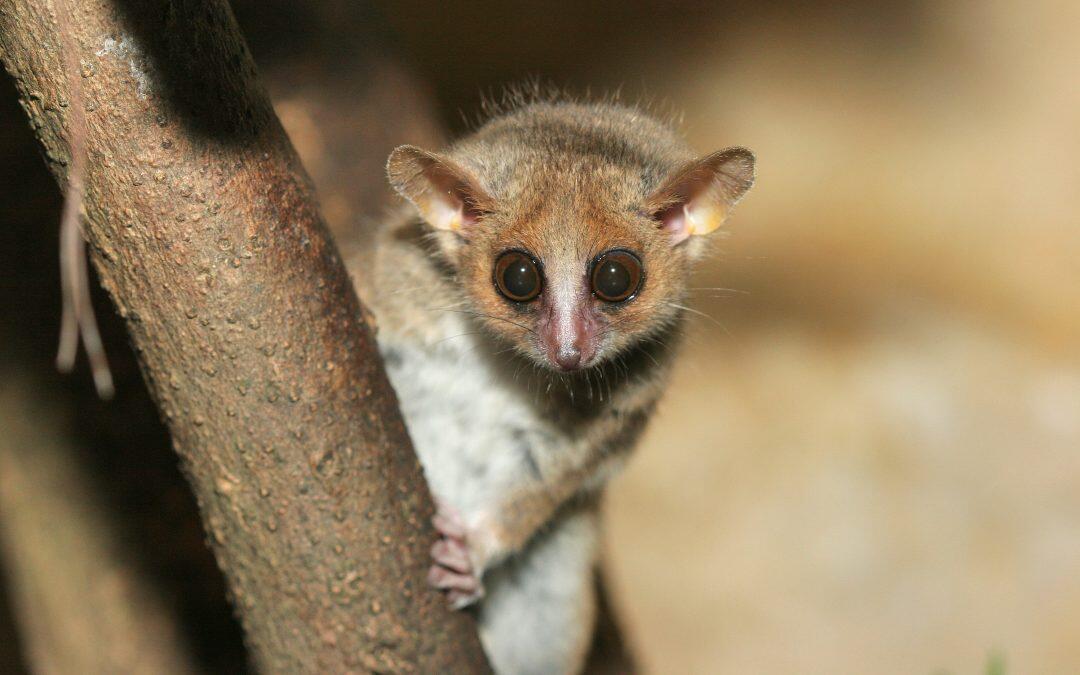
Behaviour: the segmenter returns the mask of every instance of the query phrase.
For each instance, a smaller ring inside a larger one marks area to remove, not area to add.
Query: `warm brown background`
[[[696,276],[695,292],[691,335],[671,393],[633,464],[611,494],[608,550],[618,603],[644,664],[655,673],[976,673],[1002,660],[1010,673],[1070,673],[1080,668],[1080,188],[1080,4],[1048,0],[910,2],[708,1],[447,2],[388,0],[373,6],[387,26],[373,52],[402,52],[453,129],[476,115],[480,95],[526,77],[653,101],[661,111],[683,111],[689,140],[702,151],[743,144],[759,153],[759,183],[737,211],[715,257]],[[140,557],[156,578],[183,579],[175,601],[184,617],[221,616],[221,604],[192,581],[212,568],[190,523],[192,512],[159,430],[133,430],[125,420],[147,415],[146,402],[130,385],[110,407],[85,394],[86,374],[62,380],[49,371],[58,314],[53,276],[57,199],[5,81],[0,109],[0,281],[1,393],[13,392],[15,369],[39,384],[46,405],[74,407],[57,429],[87,444],[87,459],[111,487],[122,474],[130,479],[107,497],[118,510],[142,515],[129,538],[153,549]],[[237,6],[261,67],[275,71],[272,86],[279,112],[325,191],[324,211],[337,226],[383,194],[344,199],[350,178],[326,158],[351,149],[323,143],[324,119],[312,114],[311,66],[293,68],[296,54],[323,28],[304,20],[304,2],[240,2]],[[398,99],[400,71],[378,68],[355,77],[368,90],[387,94],[361,109],[329,105],[340,120],[396,115],[416,102]],[[228,671],[239,656],[234,626],[200,620],[190,638],[203,664]],[[423,121],[397,120],[399,139],[370,138],[371,125],[357,125],[357,152],[400,142],[433,143],[434,132]],[[32,427],[3,425],[5,444],[32,445]],[[378,169],[383,150],[354,164],[358,177]],[[121,380],[135,378],[130,360],[113,352]],[[0,412],[26,417],[13,404]]]
[[[618,86],[685,113],[685,132],[701,152],[743,143],[759,153],[759,182],[730,222],[730,235],[693,285],[736,289],[699,292],[693,306],[713,318],[696,318],[676,382],[630,471],[617,482],[610,504],[609,550],[620,602],[644,661],[656,673],[977,673],[996,659],[1014,673],[1065,673],[1080,670],[1080,162],[1080,4],[1072,2],[685,2],[470,3],[471,10],[414,0],[396,1],[390,14],[454,121],[456,108],[473,111],[477,92],[529,74],[604,91]]]

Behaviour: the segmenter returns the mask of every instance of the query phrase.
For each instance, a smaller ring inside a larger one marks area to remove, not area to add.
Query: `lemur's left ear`
[[[739,147],[731,147],[689,162],[675,170],[647,200],[645,209],[657,219],[662,229],[670,234],[673,246],[693,235],[707,234],[719,228],[732,208],[753,185],[755,158],[749,150]]]
[[[405,145],[397,148],[390,154],[387,165],[387,171],[390,183],[397,192],[414,204],[423,218],[435,229],[457,231],[464,235],[469,227],[479,220],[483,213],[491,209],[494,201],[479,185],[469,172],[449,159],[413,146]]]

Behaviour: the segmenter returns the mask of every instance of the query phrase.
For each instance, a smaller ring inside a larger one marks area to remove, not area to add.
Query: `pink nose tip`
[[[570,371],[578,369],[581,365],[581,352],[579,348],[575,346],[570,346],[561,349],[556,353],[555,360],[556,364],[564,371]]]

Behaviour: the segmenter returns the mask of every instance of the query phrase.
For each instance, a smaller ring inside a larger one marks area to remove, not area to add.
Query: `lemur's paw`
[[[448,601],[453,609],[461,609],[475,603],[485,594],[479,574],[472,562],[466,539],[467,531],[459,512],[437,499],[438,511],[432,521],[441,538],[432,546],[431,553],[434,562],[428,571],[428,581],[431,586],[446,593]]]

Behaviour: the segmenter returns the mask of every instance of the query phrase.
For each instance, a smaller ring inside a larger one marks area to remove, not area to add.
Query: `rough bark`
[[[80,453],[60,430],[66,425],[56,418],[56,408],[26,394],[35,390],[33,383],[22,381],[12,369],[4,369],[0,405],[8,421],[0,442],[0,544],[16,624],[24,657],[37,673],[48,674],[121,672],[170,675],[195,672],[168,603],[132,554],[130,538],[107,505],[100,490],[79,460]],[[61,423],[42,427],[41,419]]]
[[[251,59],[225,3],[208,0],[73,1],[88,116],[89,169],[85,227],[94,265],[128,327],[146,378],[189,476],[220,566],[225,572],[256,663],[264,672],[426,671],[483,672],[486,666],[469,616],[451,613],[423,583],[430,541],[431,501],[354,292],[314,204],[309,184],[257,81]],[[52,6],[28,0],[0,1],[0,52],[54,173],[62,182],[67,161],[66,92]]]

